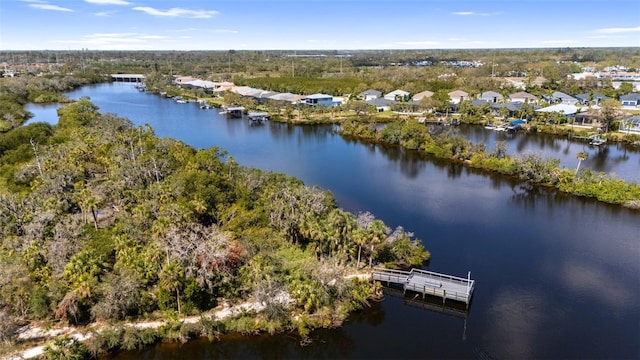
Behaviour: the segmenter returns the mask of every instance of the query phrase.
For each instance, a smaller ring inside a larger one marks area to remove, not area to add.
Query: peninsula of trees
[[[430,257],[419,241],[401,228],[393,230],[369,213],[352,214],[337,207],[332,194],[285,175],[240,166],[219,148],[196,150],[177,140],[157,138],[149,127],[134,127],[128,120],[99,113],[98,108],[86,98],[60,108],[58,125],[35,123],[0,134],[0,239],[0,341],[10,341],[16,326],[29,321],[56,321],[83,326],[94,322],[204,314],[224,301],[232,303],[251,300],[266,306],[260,315],[247,314],[215,329],[241,332],[296,330],[304,337],[310,328],[334,326],[376,296],[376,286],[367,280],[345,276],[381,263],[406,266],[419,265]],[[206,334],[203,327],[195,335]],[[105,347],[97,344],[96,353]]]

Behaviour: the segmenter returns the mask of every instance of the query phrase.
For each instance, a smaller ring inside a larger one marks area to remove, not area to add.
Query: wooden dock
[[[373,271],[372,277],[374,281],[386,282],[388,286],[390,283],[402,285],[405,294],[407,290],[422,294],[423,298],[427,295],[442,298],[443,304],[448,299],[464,303],[469,306],[476,281],[470,278],[470,272],[467,279],[464,278],[417,269],[413,269],[408,271],[385,269],[377,269]]]

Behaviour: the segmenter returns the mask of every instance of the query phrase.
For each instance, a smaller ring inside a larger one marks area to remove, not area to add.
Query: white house
[[[466,100],[470,100],[469,95],[467,92],[460,90],[456,90],[448,93],[450,100],[451,104],[458,104]]]
[[[409,99],[410,97],[410,93],[406,91],[402,90],[395,90],[385,95],[384,98],[385,99],[393,101],[405,101]]]

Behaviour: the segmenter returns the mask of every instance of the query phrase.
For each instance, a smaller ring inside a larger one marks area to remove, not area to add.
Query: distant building
[[[331,107],[336,106],[333,99],[333,96],[325,94],[312,94],[302,99],[301,103],[311,106],[318,107],[316,106]]]
[[[578,108],[574,105],[562,104],[556,104],[551,106],[535,110],[537,111],[535,112],[544,112],[549,113],[554,112],[563,114],[568,117],[572,117],[573,116],[578,112]]]
[[[358,99],[366,101],[379,98],[382,97],[382,92],[377,90],[369,89],[357,95]]]
[[[640,106],[640,94],[636,93],[629,93],[631,94],[622,95],[619,99],[623,107],[632,107],[634,108]]]
[[[533,95],[526,92],[518,92],[509,95],[509,100],[512,102],[537,104],[539,100],[536,96]]]
[[[502,102],[504,96],[499,93],[492,91],[487,91],[482,93],[478,96],[478,100],[483,100],[492,103]]]
[[[269,97],[272,101],[276,101],[294,104],[298,103],[303,97],[303,96],[290,93],[279,93]]]
[[[412,99],[415,101],[419,102],[423,100],[425,98],[429,98],[433,96],[434,94],[435,93],[427,90],[425,91],[423,91],[414,95]]]
[[[189,76],[181,76],[175,78],[174,81],[175,84],[180,85],[190,82],[194,81],[199,80],[199,79]]]
[[[410,93],[406,91],[397,89],[385,95],[384,98],[385,99],[393,101],[408,101],[410,98]]]
[[[467,92],[460,90],[454,90],[456,91],[449,92],[448,95],[452,104],[458,104],[466,100],[470,100],[469,95]]]
[[[579,103],[585,105],[597,105],[601,104],[604,100],[609,100],[610,98],[599,93],[585,93],[576,95],[575,94],[575,98],[579,100]]]
[[[397,102],[393,100],[389,100],[385,98],[375,98],[377,99],[372,99],[365,102],[370,105],[375,106],[377,111],[380,112],[384,111],[388,111],[391,109],[391,105],[396,104],[397,104]]]
[[[578,99],[575,98],[569,95],[562,92],[556,91],[550,95],[546,95],[542,97],[551,104],[557,104],[574,105],[579,102]]]

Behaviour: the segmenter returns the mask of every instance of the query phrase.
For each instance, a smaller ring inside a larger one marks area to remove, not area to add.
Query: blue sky
[[[640,0],[460,0],[145,0],[0,0],[0,50],[76,50],[85,48],[91,50],[235,50],[386,49],[518,48],[640,46]]]

